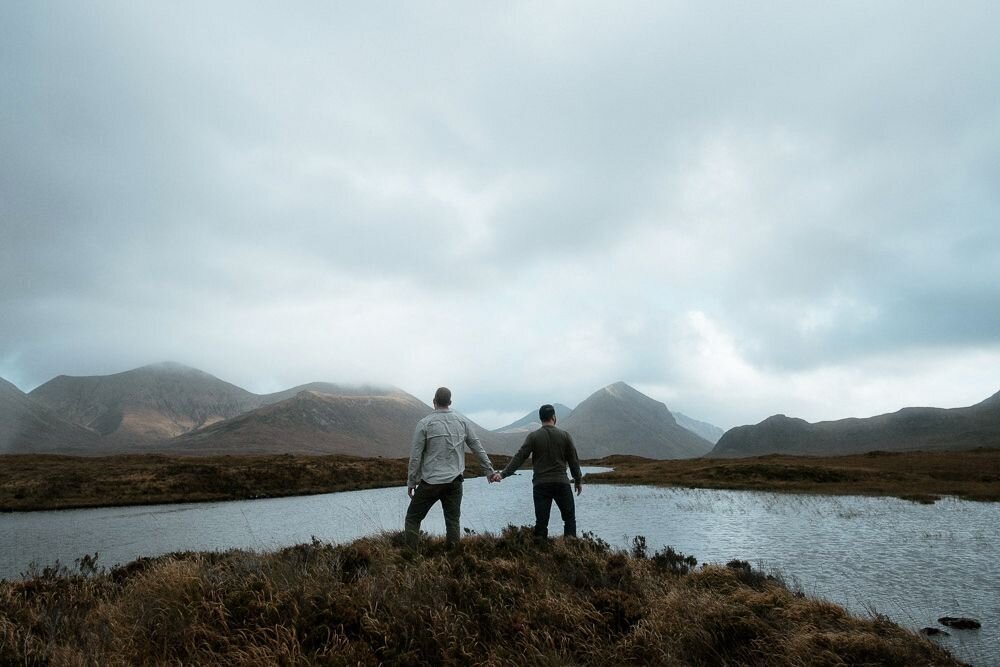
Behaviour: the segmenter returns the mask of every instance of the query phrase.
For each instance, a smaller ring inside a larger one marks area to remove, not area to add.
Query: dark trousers
[[[559,508],[564,524],[564,535],[568,537],[576,537],[575,505],[572,488],[570,483],[541,483],[533,485],[533,496],[536,519],[534,534],[536,538],[546,538],[548,534],[548,526],[552,502],[554,500]]]
[[[430,484],[422,481],[416,488],[407,510],[404,527],[407,543],[411,546],[416,547],[421,522],[435,503],[440,501],[442,506],[446,528],[447,542],[451,545],[458,544],[460,537],[460,515],[463,490],[463,478],[460,474],[456,479],[450,482],[441,484]]]

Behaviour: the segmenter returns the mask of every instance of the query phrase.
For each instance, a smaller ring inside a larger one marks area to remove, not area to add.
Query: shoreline
[[[1000,502],[1000,448],[977,448],[972,450],[941,452],[882,452],[826,457],[793,456],[775,454],[744,458],[653,460],[629,456],[611,456],[589,461],[590,465],[614,467],[613,471],[588,475],[589,483],[755,491],[793,494],[889,497],[930,504],[943,497],[955,497],[966,501]]]
[[[172,499],[147,499],[124,503],[111,501],[88,504],[72,504],[43,507],[12,508],[6,506],[0,507],[0,514],[29,513],[36,513],[54,511],[63,511],[131,507],[143,507],[161,505],[167,506],[206,503],[233,502],[270,499],[290,498],[384,488],[403,487],[405,483],[401,484],[397,481],[393,483],[375,483],[365,486],[352,486],[348,488],[340,488],[320,490],[312,490],[308,489],[274,495],[262,495],[239,497],[235,496],[217,497],[201,497],[195,496]]]
[[[176,456],[157,454],[133,454],[96,457],[49,455],[0,455],[0,513],[218,502],[302,496],[405,486],[407,459],[364,458],[342,455],[266,455]],[[832,457],[769,455],[752,458],[653,460],[630,456],[613,456],[583,461],[582,465],[612,467],[609,472],[587,474],[584,483],[758,491],[793,494],[852,495],[896,498],[930,504],[944,496],[979,502],[1000,502],[1000,449],[978,449],[955,452],[873,453]],[[477,461],[470,454],[465,474],[469,479],[481,476]],[[490,455],[497,467],[507,464],[508,456]]]
[[[55,511],[59,510],[217,502],[303,496],[401,486],[406,485],[407,459],[364,458],[345,455],[262,455],[178,456],[159,454],[130,454],[96,457],[53,455],[0,455],[0,513]],[[465,475],[468,479],[482,476],[477,461],[470,455]],[[503,466],[510,457],[491,454],[494,463]]]

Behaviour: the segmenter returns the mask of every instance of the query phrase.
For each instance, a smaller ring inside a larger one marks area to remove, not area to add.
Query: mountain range
[[[204,372],[175,363],[159,363],[107,376],[75,377],[60,375],[26,395],[9,382],[0,386],[0,452],[48,452],[94,454],[156,452],[190,454],[342,453],[363,456],[406,457],[414,424],[432,408],[399,388],[312,383],[269,394],[255,394]],[[698,456],[708,451],[712,444],[679,426],[667,407],[620,382],[600,390],[571,411],[566,405],[556,405],[560,426],[572,428],[581,458],[594,458],[611,453],[632,454],[656,458]],[[515,452],[528,432],[539,425],[535,412],[495,432],[473,425],[488,452]]]
[[[557,425],[571,433],[579,455],[583,459],[599,458],[612,454],[633,455],[656,459],[690,458],[705,455],[712,447],[712,443],[680,425],[666,405],[645,395],[623,382],[618,382],[596,391],[572,410],[563,404],[552,404],[556,409]],[[541,426],[537,412],[532,412],[493,433],[509,437],[497,451],[512,454],[523,442],[526,434]]]
[[[1000,391],[989,398],[971,407],[948,409],[920,407],[905,408],[893,413],[867,418],[853,418],[813,423],[779,414],[768,418],[755,425],[735,427],[726,432],[709,455],[713,457],[736,457],[769,454],[839,455],[873,451],[956,450],[987,446],[1000,447]]]
[[[534,410],[512,423],[495,430],[495,433],[502,434],[526,434],[540,427],[541,423],[539,420],[538,411]],[[560,403],[552,403],[555,410],[557,421],[561,421],[571,413],[572,409]]]
[[[192,454],[264,454],[285,453],[308,454],[348,454],[397,458],[408,456],[414,425],[432,409],[406,392],[391,390],[344,393],[327,386],[327,391],[303,390],[285,399],[182,435],[169,441],[170,452]]]
[[[193,454],[246,453],[343,453],[364,456],[406,457],[414,424],[432,408],[399,388],[312,383],[269,394],[255,394],[197,369],[164,362],[112,375],[84,377],[58,376],[27,394],[0,378],[0,453],[98,454],[152,452]],[[669,411],[668,407],[620,381],[596,391],[574,409],[556,403],[558,423],[573,435],[581,458],[590,459],[619,453],[657,459],[750,456],[771,453],[834,455],[879,450],[895,451],[957,449],[1000,445],[1000,393],[968,408],[909,408],[876,417],[814,423],[775,414],[756,425],[735,427],[716,439],[722,429]],[[474,425],[488,452],[509,454],[516,450],[537,423],[537,413],[533,412],[495,432]]]

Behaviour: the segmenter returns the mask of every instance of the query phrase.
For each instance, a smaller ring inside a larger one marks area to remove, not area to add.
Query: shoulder
[[[555,426],[552,426],[552,433],[556,436],[566,440],[572,441],[571,435],[566,431]]]
[[[544,437],[544,427],[540,427],[528,433],[526,437],[526,442],[534,442]]]
[[[418,429],[424,427],[431,422],[436,420],[436,419],[440,413],[436,412],[432,412],[424,417],[418,421],[417,425]]]

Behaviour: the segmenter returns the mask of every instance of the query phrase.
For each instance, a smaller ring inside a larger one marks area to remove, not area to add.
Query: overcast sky
[[[878,414],[909,405],[963,406],[1000,390],[1000,17],[994,2],[363,3],[123,2],[0,3],[0,375],[27,391],[58,374],[104,374],[163,360],[180,361],[261,393],[313,380],[391,382],[429,402],[435,386],[452,386],[456,407],[495,428],[550,400],[574,405],[602,386],[622,379],[679,411],[726,428],[783,413],[814,420]]]

